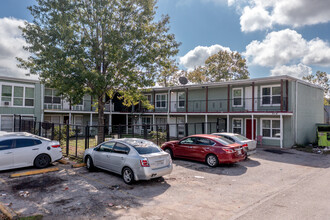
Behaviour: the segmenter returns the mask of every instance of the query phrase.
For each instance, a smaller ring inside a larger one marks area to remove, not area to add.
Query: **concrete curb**
[[[87,165],[85,163],[81,163],[79,164],[73,164],[72,167],[73,168],[85,167]]]
[[[17,220],[15,219],[19,219],[19,218],[16,212],[7,206],[0,202],[0,210],[7,218]]]
[[[57,161],[60,163],[63,164],[70,164],[70,162],[66,160],[62,159]]]
[[[13,178],[25,176],[34,175],[46,173],[51,172],[57,171],[60,169],[57,167],[53,167],[55,168],[50,168],[35,170],[19,173],[16,173],[9,176],[12,178]]]

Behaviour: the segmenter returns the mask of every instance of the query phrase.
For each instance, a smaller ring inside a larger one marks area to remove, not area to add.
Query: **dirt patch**
[[[65,181],[67,181],[55,176],[45,175],[44,175],[37,178],[30,179],[32,178],[30,177],[28,177],[21,179],[18,180],[16,179],[11,182],[15,183],[14,182],[17,184],[12,185],[12,191],[31,190],[46,190],[46,189],[56,185],[59,185]]]

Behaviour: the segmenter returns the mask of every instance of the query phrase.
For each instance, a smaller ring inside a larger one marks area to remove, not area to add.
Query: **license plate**
[[[163,161],[164,163],[163,159],[162,161],[156,161],[155,164],[158,165],[163,165]]]
[[[236,151],[238,155],[242,154],[241,149],[237,150]]]

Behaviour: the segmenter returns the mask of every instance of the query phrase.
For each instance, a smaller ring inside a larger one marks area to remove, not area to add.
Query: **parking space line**
[[[60,169],[57,167],[53,167],[55,168],[50,168],[35,170],[25,172],[17,173],[10,175],[11,178],[26,176],[40,174],[51,172],[57,171]]]
[[[87,176],[82,174],[76,173],[76,174],[85,178],[91,180],[107,187],[110,188],[109,184],[106,183],[97,179],[93,178]],[[120,189],[117,190],[124,194],[131,196],[137,199],[143,199],[142,197],[136,196],[125,191]]]

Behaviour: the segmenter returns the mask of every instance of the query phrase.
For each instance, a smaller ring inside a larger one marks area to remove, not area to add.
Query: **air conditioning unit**
[[[2,106],[10,106],[11,104],[11,102],[9,101],[2,101],[1,105],[2,103]]]

